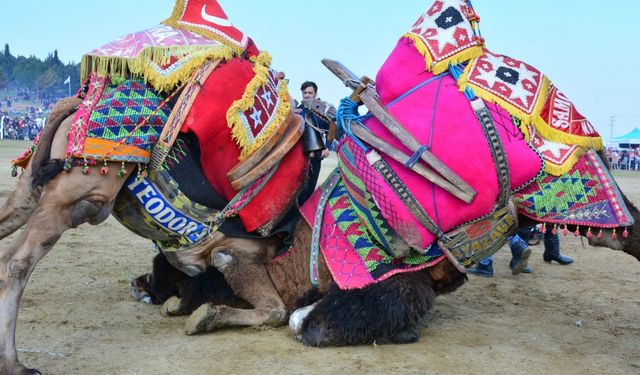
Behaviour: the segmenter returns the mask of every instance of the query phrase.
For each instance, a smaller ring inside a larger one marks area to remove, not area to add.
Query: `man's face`
[[[312,86],[306,88],[302,91],[302,95],[303,99],[312,99],[316,97],[316,92]]]

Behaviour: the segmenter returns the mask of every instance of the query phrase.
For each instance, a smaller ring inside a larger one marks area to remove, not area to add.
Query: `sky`
[[[527,62],[546,74],[591,122],[605,139],[626,133],[640,126],[640,75],[632,72],[634,64],[640,61],[640,28],[636,26],[640,2],[628,0],[536,0],[524,1],[502,0],[473,0],[473,4],[481,19],[480,28],[489,50]],[[233,24],[254,39],[259,48],[270,52],[273,57],[273,67],[286,73],[293,97],[300,100],[300,84],[306,80],[313,80],[319,85],[318,96],[335,104],[350,91],[320,64],[321,58],[330,58],[340,61],[356,74],[373,78],[399,39],[434,0],[325,0],[321,1],[263,0],[219,0]],[[56,48],[62,62],[79,62],[83,54],[125,34],[155,26],[171,14],[174,0],[118,0],[98,1],[76,0],[29,0],[4,2],[0,24],[0,44],[8,43],[13,55],[34,55],[43,59]]]

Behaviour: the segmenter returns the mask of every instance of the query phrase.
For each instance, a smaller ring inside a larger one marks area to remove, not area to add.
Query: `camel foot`
[[[191,335],[210,331],[218,327],[217,320],[218,315],[217,306],[212,306],[208,304],[203,304],[190,315],[185,324],[185,332],[187,335]]]
[[[171,297],[165,301],[161,308],[161,314],[168,317],[173,316],[184,315],[185,313],[182,308],[182,303],[181,299],[175,296]]]
[[[317,302],[313,304],[296,310],[291,314],[289,321],[289,326],[295,339],[302,342],[302,328],[304,320],[313,309],[317,303]]]

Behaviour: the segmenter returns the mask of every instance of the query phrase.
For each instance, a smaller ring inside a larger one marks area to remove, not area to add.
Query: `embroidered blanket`
[[[412,39],[402,38],[380,70],[376,78],[376,88],[381,100],[389,110],[420,143],[427,146],[438,158],[477,191],[477,197],[469,204],[465,203],[388,157],[383,157],[437,225],[445,232],[489,214],[494,210],[499,191],[493,158],[483,130],[467,98],[458,90],[455,80],[448,74],[435,75],[424,71],[424,58],[415,47]],[[365,152],[350,141],[345,141],[345,146],[353,152],[360,175],[388,224],[415,249],[426,249],[436,238],[418,222],[393,191],[367,162]],[[531,182],[541,170],[542,162],[539,156],[527,143],[507,112],[495,104],[486,103],[505,149],[511,178],[511,190],[516,191]],[[375,135],[409,155],[413,154],[376,119],[372,117],[363,122]],[[403,94],[416,87],[407,96]]]
[[[482,54],[482,40],[476,30],[475,22],[479,19],[473,10],[465,0],[438,0],[433,2],[427,10],[414,24],[409,32],[403,36],[413,40],[416,48],[425,59],[427,71],[438,74],[448,69],[449,64],[455,64],[466,61]]]
[[[165,95],[158,93],[140,79],[129,79],[119,83],[114,83],[108,78],[99,78],[93,75],[86,96],[74,116],[73,123],[70,130],[67,157],[81,159],[91,162],[117,161],[145,163],[149,161],[151,151],[172,109],[165,101]]]
[[[84,55],[81,62],[81,80],[88,79],[92,73],[102,77],[125,76],[138,76],[151,83],[156,90],[169,91],[190,78],[193,72],[207,60],[226,60],[239,55],[246,50],[256,49],[249,38],[232,25],[227,16],[216,0],[177,0],[171,16],[160,25],[141,31],[128,34]]]
[[[255,152],[273,132],[281,126],[287,126],[286,120],[291,108],[286,83],[276,78],[276,72],[269,68],[269,55],[264,53],[255,58],[255,63],[245,59],[233,58],[218,66],[202,84],[200,92],[184,114],[182,132],[190,132],[195,134],[199,142],[201,150],[200,160],[206,177],[214,189],[229,201],[237,194],[225,174],[240,161]],[[246,208],[240,211],[239,215],[248,232],[253,231],[283,214],[293,203],[298,190],[305,178],[306,161],[299,143],[284,158],[271,180]]]
[[[332,192],[324,208],[320,233],[320,246],[321,252],[334,280],[341,289],[361,288],[367,285],[384,280],[398,273],[415,271],[436,264],[445,258],[438,247],[431,247],[423,253],[413,251],[407,257],[394,258],[387,244],[392,240],[392,231],[380,215],[373,213],[374,217],[363,216],[359,206],[364,203],[368,208],[373,205],[371,197],[362,184],[352,177],[351,182],[343,179],[350,173],[345,170],[352,167],[342,166],[341,180]],[[314,226],[316,211],[322,190],[327,188],[326,182],[322,187],[316,190],[300,209],[303,216],[310,226]],[[375,233],[370,230],[372,223],[376,228],[385,227],[381,232]]]
[[[155,27],[126,35],[116,40],[98,48],[84,55],[81,62],[81,80],[88,78],[92,73],[102,77],[125,76],[137,76],[142,77],[160,91],[169,91],[188,79],[196,68],[203,64],[208,59],[227,59],[234,56],[234,50],[218,41],[207,38],[190,31],[178,29],[165,25],[160,25]]]
[[[577,224],[598,227],[610,227],[618,225],[629,225],[633,222],[626,210],[614,181],[604,169],[595,152],[603,149],[602,139],[593,126],[576,108],[574,104],[540,71],[523,61],[495,53],[484,48],[476,30],[479,19],[468,2],[463,0],[435,0],[401,41],[380,71],[376,80],[378,93],[386,104],[412,86],[402,82],[406,75],[426,77],[445,70],[446,63],[459,91],[469,98],[476,96],[486,101],[499,128],[506,129],[504,123],[513,124],[512,128],[499,134],[507,146],[509,137],[524,138],[545,160],[545,174],[518,194],[520,213],[544,222]],[[432,123],[437,123],[438,115],[447,117],[453,126],[443,127],[450,130],[465,123],[458,114],[450,111],[443,115],[442,109],[448,107],[433,105],[440,111],[436,114],[429,112],[421,113],[419,107],[429,103],[430,98],[402,111],[393,107],[410,102],[413,93],[401,101],[390,106],[392,113],[405,124],[411,124],[410,116],[433,117]],[[451,154],[464,154],[464,149],[475,147],[467,141],[478,136],[471,132],[456,144],[465,146],[456,148],[454,144],[436,142],[437,128],[432,145],[448,145]],[[444,151],[437,156],[463,177],[465,172],[456,169],[458,164],[469,165],[482,158],[456,159]],[[513,183],[519,172],[531,166],[523,160],[516,161],[507,149],[507,157],[512,175],[512,190],[519,191]],[[426,67],[427,73],[420,72],[419,65],[413,66],[413,57],[407,52],[401,54],[402,43],[408,44],[422,56],[422,67]],[[581,192],[578,187],[564,195],[561,191],[567,181],[587,183],[588,192]],[[488,180],[473,187],[483,189],[478,196],[493,202],[492,197],[483,194],[493,188]],[[457,212],[458,207],[442,205],[438,202],[438,211]],[[389,199],[387,194],[381,194],[388,206],[395,209],[399,203]],[[431,217],[439,218],[442,227],[442,217],[425,205]],[[445,91],[450,84],[444,76],[440,89]],[[451,108],[456,102],[446,99]],[[393,226],[392,215],[388,215],[389,223]],[[475,170],[486,170],[480,164]],[[425,233],[416,225],[423,238]],[[463,108],[461,102],[454,108]],[[417,224],[409,218],[406,222]]]
[[[514,194],[514,200],[521,214],[542,222],[605,228],[609,228],[633,225],[633,220],[623,201],[619,188],[606,167],[595,151],[591,150],[582,155],[569,171],[558,177],[547,174],[538,179],[522,190]]]

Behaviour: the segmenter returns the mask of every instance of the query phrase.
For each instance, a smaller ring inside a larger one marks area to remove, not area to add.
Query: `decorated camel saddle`
[[[449,257],[463,269],[498,250],[517,226],[516,216],[521,215],[548,224],[547,230],[566,229],[567,223],[596,229],[631,225],[633,221],[623,202],[618,188],[598,154],[603,147],[601,138],[590,123],[546,76],[529,64],[488,50],[478,31],[479,18],[467,0],[438,0],[433,2],[407,33],[403,35],[373,81],[356,75],[335,61],[323,60],[324,64],[355,92],[342,102],[335,118],[345,134],[338,151],[339,167],[302,209],[303,216],[314,229],[314,249],[323,254],[335,279],[341,288],[358,288],[384,279],[396,273],[427,267]],[[357,109],[363,103],[370,112],[361,116]]]
[[[104,165],[100,173],[118,173],[127,179],[124,199],[119,199],[113,214],[132,230],[151,235],[162,249],[169,251],[190,248],[216,229],[236,235],[271,235],[282,217],[295,202],[295,197],[305,177],[306,160],[298,141],[303,129],[301,118],[293,113],[286,83],[270,65],[270,54],[258,49],[249,37],[231,24],[216,0],[178,0],[171,16],[160,25],[124,36],[86,54],[82,59],[81,79],[86,83],[78,94],[83,100],[75,114],[69,134],[66,169],[80,164],[88,174],[90,165]],[[138,163],[137,174],[125,176],[124,163]],[[107,162],[123,162],[120,171],[108,171]],[[226,228],[232,217],[237,217],[235,228]]]

